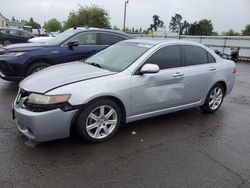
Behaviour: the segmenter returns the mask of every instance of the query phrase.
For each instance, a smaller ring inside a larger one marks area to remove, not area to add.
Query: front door
[[[183,73],[183,67],[181,67],[181,53],[180,46],[175,45],[164,47],[156,51],[152,56],[148,58],[144,64],[157,64],[160,69],[160,73],[150,74],[145,74],[141,75],[138,70],[132,77],[131,90],[131,115],[137,115],[149,112],[165,109],[182,105],[183,101],[185,87],[184,86],[184,81],[185,77]]]
[[[69,62],[73,61],[84,60],[89,57],[96,53],[100,50],[100,48],[97,41],[97,34],[95,33],[82,33],[71,39],[66,43],[62,46],[61,45],[62,62]],[[67,44],[70,42],[77,42],[79,46],[69,47]]]

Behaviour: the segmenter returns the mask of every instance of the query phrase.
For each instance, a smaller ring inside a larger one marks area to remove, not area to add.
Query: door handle
[[[180,77],[184,76],[184,73],[177,72],[172,76],[175,77]]]
[[[216,69],[216,67],[211,67],[210,66],[209,71],[215,71]]]

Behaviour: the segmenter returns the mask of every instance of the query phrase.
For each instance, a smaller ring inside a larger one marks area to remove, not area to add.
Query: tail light
[[[236,74],[237,70],[236,72],[236,67],[234,68],[232,73],[235,74]]]

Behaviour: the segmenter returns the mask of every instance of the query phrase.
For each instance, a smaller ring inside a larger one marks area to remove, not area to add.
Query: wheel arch
[[[23,71],[23,75],[26,75],[26,73],[29,68],[36,63],[41,62],[48,63],[50,65],[55,65],[55,62],[52,60],[48,58],[44,57],[37,57],[37,58],[29,60],[26,65]]]
[[[226,82],[221,80],[221,81],[216,82],[214,85],[217,84],[221,84],[222,85],[224,89],[224,92],[226,95],[227,91],[227,87]]]

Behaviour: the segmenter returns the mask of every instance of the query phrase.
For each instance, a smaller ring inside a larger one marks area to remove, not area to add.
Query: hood
[[[50,46],[52,46],[47,44],[33,43],[22,43],[20,44],[14,44],[6,46],[5,49],[11,52],[17,52],[30,51],[35,50],[46,47]]]
[[[57,88],[61,86],[66,85],[80,81],[97,78],[99,77],[111,75],[116,73],[107,70],[92,66],[82,62],[70,62],[72,63],[68,63],[60,65],[50,67],[46,69],[33,74],[22,81],[19,86],[20,88],[30,92],[41,93],[45,93],[52,89]]]

